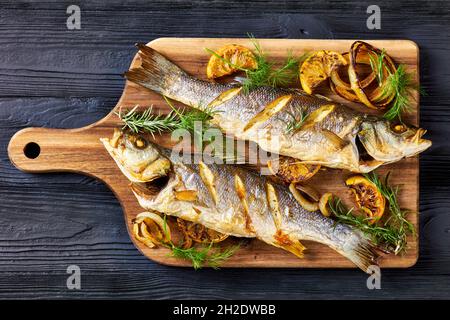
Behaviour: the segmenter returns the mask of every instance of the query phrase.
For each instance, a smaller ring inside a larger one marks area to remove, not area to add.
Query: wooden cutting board
[[[91,125],[77,129],[26,128],[16,133],[9,142],[8,151],[11,162],[19,169],[30,173],[53,172],[76,172],[97,178],[107,184],[121,203],[130,236],[136,246],[144,255],[153,260],[164,264],[178,266],[190,266],[189,262],[169,257],[169,252],[166,248],[150,249],[132,237],[132,219],[142,211],[130,189],[128,180],[124,177],[100,142],[100,137],[111,137],[114,128],[122,125],[114,113],[119,107],[128,108],[138,105],[145,107],[153,105],[155,112],[168,113],[170,109],[159,95],[126,80],[123,93],[115,108],[103,119]],[[222,267],[283,267],[336,268],[355,267],[352,263],[324,245],[307,241],[303,242],[307,249],[305,259],[300,259],[285,251],[265,244],[257,239],[244,242],[240,250],[225,263]],[[251,48],[253,44],[247,39],[170,38],[159,38],[148,44],[194,76],[205,80],[206,64],[210,55],[203,48],[217,49],[224,45],[232,43],[241,44]],[[419,170],[418,157],[413,157],[377,170],[381,175],[391,170],[391,183],[402,185],[399,204],[412,212],[409,216],[410,221],[418,228]],[[262,39],[259,42],[266,55],[273,61],[282,62],[291,51],[296,57],[308,51],[324,49],[342,52],[348,51],[353,40],[304,40]],[[376,40],[367,42],[379,48],[385,48],[397,63],[404,63],[409,71],[413,71],[418,82],[418,69],[419,50],[414,42],[406,40]],[[327,169],[318,173],[309,183],[321,192],[332,192],[343,198],[346,203],[351,205],[348,189],[344,185],[344,181],[350,174],[344,171]],[[414,265],[418,257],[418,240],[411,235],[407,252],[402,256],[386,255],[381,260],[381,267],[408,267]],[[412,112],[404,118],[409,124],[418,125],[419,119],[419,98],[417,94],[411,106]],[[156,142],[167,147],[172,144],[169,136],[158,136]],[[324,88],[320,93],[339,101],[343,101]],[[131,64],[131,68],[140,64],[137,54]],[[95,206],[91,214],[95,214]]]

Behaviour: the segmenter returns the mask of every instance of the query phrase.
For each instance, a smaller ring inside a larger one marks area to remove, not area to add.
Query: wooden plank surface
[[[15,134],[9,143],[8,150],[9,157],[17,168],[31,173],[69,171],[96,177],[107,184],[117,197],[123,208],[128,230],[132,230],[132,220],[142,211],[130,189],[129,184],[100,142],[100,137],[112,137],[112,128],[122,126],[115,112],[111,112],[103,119],[84,128],[63,130],[53,129],[27,128]],[[306,267],[331,268],[354,267],[353,263],[326,246],[314,242],[304,241],[307,248],[305,258],[299,259],[290,253],[255,239],[245,243],[238,252],[225,262],[221,267]],[[183,69],[197,78],[204,79],[209,55],[204,48],[217,49],[227,44],[233,43],[251,47],[252,43],[250,39],[180,38],[159,38],[147,44],[167,57]],[[307,52],[318,50],[348,51],[354,40],[302,40],[260,39],[259,44],[269,58],[278,63],[284,61],[290,52],[296,56],[300,56]],[[400,185],[408,192],[401,192],[400,205],[412,213],[408,217],[413,224],[417,226],[418,202],[418,158],[410,158],[382,168],[379,173],[392,172],[391,184]],[[153,106],[155,111],[167,114],[172,110],[159,95],[131,82],[127,82],[123,93],[114,109],[117,113],[120,108],[129,108],[138,105],[144,108]],[[405,65],[409,71],[418,76],[418,46],[410,40],[379,40],[370,42],[373,46],[386,49],[395,61]],[[348,205],[352,205],[351,196],[344,184],[345,178],[352,174],[342,170],[321,170],[308,184],[317,189],[320,193],[331,192],[343,199]],[[402,255],[384,255],[379,264],[384,267],[411,267],[418,259],[418,244],[416,236],[409,236],[407,252]],[[176,266],[191,266],[191,262],[171,257],[168,249],[161,247],[152,250],[141,243],[130,233],[136,246],[150,259],[164,264]],[[418,125],[418,97],[416,96],[407,120],[414,125]],[[36,157],[30,158],[25,151],[29,143],[39,144],[40,154]],[[169,135],[157,136],[156,143],[167,146],[173,145]],[[320,93],[335,100],[339,98],[328,90]],[[133,60],[130,68],[136,68],[141,62],[137,56]],[[355,109],[365,110],[361,106],[354,104]]]
[[[382,12],[382,30],[368,30],[365,25],[367,4],[351,1],[292,2],[264,1],[246,5],[232,1],[198,2],[111,2],[93,1],[82,5],[82,30],[70,31],[65,28],[67,2],[1,1],[0,59],[0,112],[1,144],[0,186],[1,214],[0,297],[5,298],[79,297],[90,298],[246,298],[442,298],[449,297],[449,237],[450,217],[446,209],[450,184],[448,129],[450,97],[448,60],[449,50],[449,6],[447,2],[379,1]],[[420,228],[421,232],[420,259],[414,267],[406,270],[383,270],[382,290],[367,290],[366,277],[356,270],[267,270],[223,269],[219,273],[209,270],[174,269],[153,263],[138,253],[128,238],[120,207],[113,195],[103,184],[84,176],[65,174],[29,175],[16,170],[7,160],[6,145],[17,129],[32,126],[75,128],[95,122],[105,116],[116,103],[122,92],[124,83],[119,74],[127,69],[134,52],[133,43],[163,36],[218,36],[241,37],[251,31],[259,38],[407,38],[416,41],[421,49],[421,84],[428,94],[421,100],[421,126],[427,128],[434,144],[431,150],[421,156]],[[65,287],[66,269],[69,264],[78,264],[82,271],[82,291],[70,291]],[[248,16],[244,7],[251,7],[252,15]]]

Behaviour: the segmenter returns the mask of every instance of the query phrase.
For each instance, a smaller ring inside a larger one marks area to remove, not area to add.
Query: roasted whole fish
[[[338,223],[316,212],[308,212],[301,207],[286,187],[272,182],[266,178],[234,165],[208,164],[201,162],[197,164],[186,164],[170,154],[168,150],[158,148],[147,140],[144,135],[116,130],[112,139],[102,138],[102,142],[121,170],[132,182],[137,174],[153,175],[154,179],[146,183],[132,183],[132,189],[141,206],[146,209],[178,217],[185,220],[197,223],[224,234],[238,237],[257,238],[269,244],[284,249],[302,258],[304,247],[299,240],[310,240],[325,244],[349,259],[365,272],[370,265],[376,264],[377,255],[372,245],[362,233],[346,225]]]
[[[357,112],[345,106],[332,101],[307,94],[300,90],[265,87],[260,87],[247,93],[242,92],[242,88],[199,80],[192,77],[150,47],[139,44],[141,62],[140,66],[125,73],[125,77],[129,80],[161,94],[195,108],[214,108],[212,123],[226,133],[239,139],[253,141],[266,151],[302,160],[306,163],[319,164],[327,167],[345,169],[355,172],[368,172],[383,164],[389,163],[418,154],[431,146],[431,141],[422,138],[426,130],[395,123],[376,117]],[[287,123],[300,119],[302,115],[307,115],[307,119],[300,128],[293,132],[288,132]]]

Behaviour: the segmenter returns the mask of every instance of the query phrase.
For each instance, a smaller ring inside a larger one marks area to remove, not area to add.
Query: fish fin
[[[378,265],[378,261],[379,255],[376,250],[376,246],[372,244],[369,240],[362,235],[352,237],[348,243],[346,243],[343,250],[339,250],[341,254],[342,254],[350,260],[357,266],[362,270],[367,273],[369,272],[369,267],[373,265]]]
[[[326,137],[327,140],[330,144],[335,150],[340,150],[342,149],[350,143],[340,137],[335,133],[331,131],[326,129],[322,129],[321,132],[324,137]]]
[[[141,43],[136,45],[139,50],[139,55],[141,59],[141,65],[124,73],[125,78],[130,81],[157,92],[166,95],[168,90],[174,81],[182,75],[186,75],[186,73],[173,63],[153,49]]]
[[[306,250],[306,247],[299,241],[296,242],[289,245],[279,245],[279,247],[289,252],[290,252],[299,258],[304,258],[304,254],[303,251]]]
[[[303,252],[306,248],[300,241],[296,240],[290,238],[289,235],[283,232],[282,232],[279,228],[274,236],[274,243],[271,243],[275,246],[283,249],[294,254],[296,256],[300,258],[304,258],[304,254]]]

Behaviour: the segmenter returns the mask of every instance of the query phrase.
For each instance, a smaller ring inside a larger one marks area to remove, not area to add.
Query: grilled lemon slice
[[[300,68],[300,82],[303,89],[306,93],[311,94],[314,88],[316,87],[330,76],[332,71],[336,69],[340,66],[347,65],[348,63],[346,59],[339,53],[332,51],[322,50],[314,53],[309,56],[302,64]]]
[[[370,219],[370,223],[373,223],[379,220],[382,216],[384,212],[385,208],[385,199],[375,184],[364,177],[359,175],[357,175],[346,179],[346,184],[352,191],[355,197],[355,201],[358,208],[362,210]]]
[[[255,56],[251,50],[243,46],[234,44],[230,44],[223,47],[216,51],[210,58],[207,67],[207,76],[209,79],[213,79],[221,77],[227,75],[229,75],[239,70],[239,68],[252,70],[258,67],[257,61]]]

